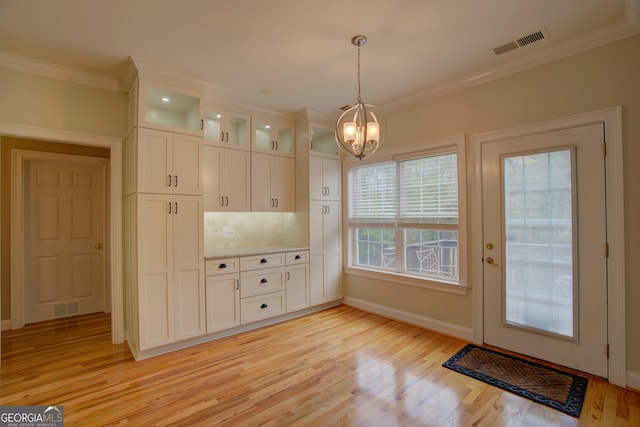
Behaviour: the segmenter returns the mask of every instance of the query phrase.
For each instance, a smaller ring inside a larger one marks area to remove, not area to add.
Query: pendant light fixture
[[[336,138],[339,148],[346,152],[353,155],[361,160],[373,154],[383,142],[384,134],[383,126],[378,120],[376,116],[373,112],[375,106],[363,103],[361,99],[360,70],[360,47],[367,42],[367,38],[362,35],[356,35],[351,39],[351,43],[358,48],[357,72],[358,90],[358,95],[356,104],[346,107],[345,111],[341,114],[336,123]]]

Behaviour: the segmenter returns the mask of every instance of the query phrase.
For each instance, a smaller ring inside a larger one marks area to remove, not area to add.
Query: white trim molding
[[[626,375],[627,381],[627,388],[629,388],[637,391],[640,392],[640,373],[631,371],[627,371]]]
[[[478,344],[484,343],[483,282],[483,261],[482,174],[481,155],[482,145],[494,141],[598,123],[604,123],[607,150],[606,163],[606,189],[607,233],[609,252],[607,273],[608,287],[607,293],[608,299],[608,340],[610,351],[608,375],[609,382],[625,388],[627,378],[626,363],[625,264],[624,235],[624,197],[622,129],[622,109],[618,106],[588,113],[486,133],[471,136],[472,168],[472,203],[471,207],[472,229],[472,255],[471,268],[474,280],[473,305],[473,341]]]
[[[115,344],[124,342],[124,312],[123,277],[122,206],[122,142],[121,138],[23,125],[4,122],[0,122],[0,136],[7,136],[42,140],[108,148],[110,149],[110,187],[110,225],[110,271],[112,342]],[[22,272],[18,263],[14,265],[14,256],[12,260],[11,277],[12,287],[15,280],[22,280]],[[22,253],[19,247],[14,249],[13,245],[16,240],[12,238],[12,253]],[[12,235],[15,231],[19,227],[12,227]]]
[[[85,71],[47,62],[32,58],[9,53],[4,51],[0,51],[0,66],[60,80],[108,90],[118,92],[120,88],[120,82],[116,79],[102,76]]]
[[[371,313],[381,316],[416,326],[445,335],[455,337],[467,341],[471,341],[473,336],[472,329],[435,319],[430,318],[416,314],[363,300],[346,296],[343,300],[343,304]]]

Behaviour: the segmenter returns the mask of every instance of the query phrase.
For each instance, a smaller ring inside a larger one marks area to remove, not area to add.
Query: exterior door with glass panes
[[[607,378],[607,290],[605,184],[603,124],[595,124],[569,129],[508,139],[482,144],[484,278],[484,339],[485,343]]]

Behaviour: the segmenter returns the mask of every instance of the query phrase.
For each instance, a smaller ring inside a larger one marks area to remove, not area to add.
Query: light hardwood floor
[[[640,425],[640,394],[620,388],[590,377],[586,400],[579,420],[444,368],[441,364],[467,343],[462,341],[373,315],[345,306],[341,306],[295,320],[149,359],[134,362],[126,345],[111,345],[109,315],[100,314],[29,325],[22,330],[2,332],[2,365],[0,369],[0,405],[64,405],[66,426],[105,426],[110,425],[259,426],[467,426],[636,426]]]

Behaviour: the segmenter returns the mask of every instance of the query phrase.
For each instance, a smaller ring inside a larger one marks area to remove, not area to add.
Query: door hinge
[[[603,142],[603,152],[605,158],[607,155],[607,146],[606,142]]]
[[[605,257],[608,258],[609,256],[609,247],[608,243],[609,242],[605,243]]]
[[[606,349],[606,356],[608,360],[610,357],[610,346],[611,345],[607,344]]]

